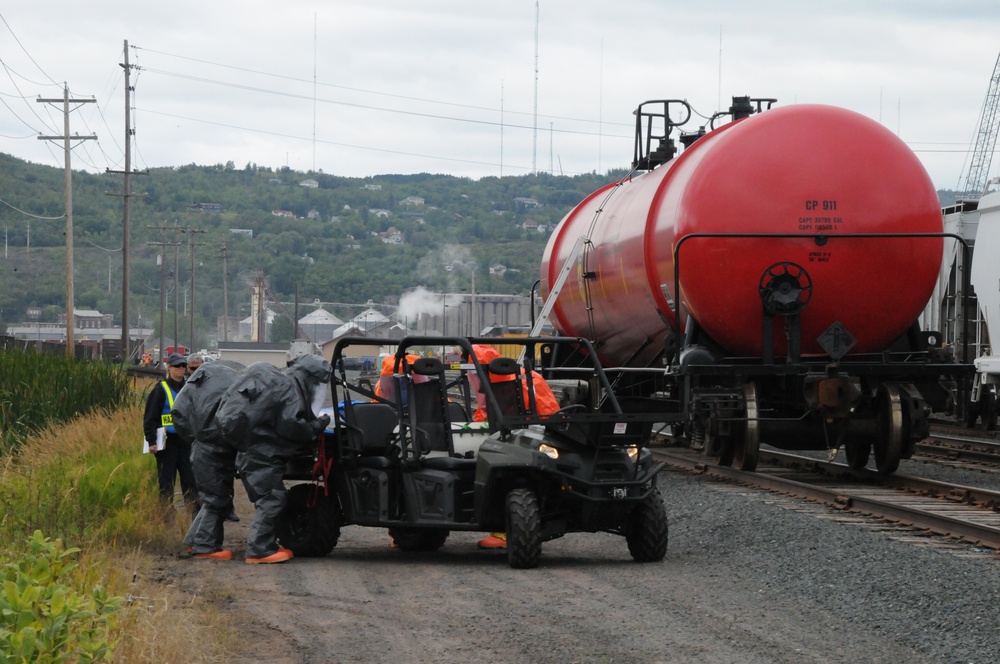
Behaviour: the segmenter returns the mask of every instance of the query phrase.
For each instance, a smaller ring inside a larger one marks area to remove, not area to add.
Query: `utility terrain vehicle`
[[[619,400],[591,345],[585,339],[553,337],[515,338],[408,337],[402,340],[346,338],[337,343],[333,359],[332,399],[337,411],[316,455],[310,480],[291,487],[289,504],[279,529],[280,542],[300,556],[324,556],[337,544],[341,526],[356,525],[387,528],[400,551],[434,551],[442,546],[451,531],[506,531],[508,563],[514,568],[532,568],[538,565],[542,543],[572,532],[608,532],[624,536],[631,556],[638,562],[660,561],[665,555],[668,536],[667,513],[655,480],[663,464],[655,464],[647,444],[655,417],[640,399]],[[350,379],[345,360],[352,346],[395,346],[394,370],[377,395],[369,380]],[[535,392],[543,377],[564,407],[544,417],[536,413]],[[473,344],[500,344],[503,356],[483,366],[477,358]],[[571,368],[546,365],[556,357],[586,358]],[[476,422],[472,416],[478,403],[489,414],[486,422]],[[438,357],[456,357],[460,361],[444,364]]]

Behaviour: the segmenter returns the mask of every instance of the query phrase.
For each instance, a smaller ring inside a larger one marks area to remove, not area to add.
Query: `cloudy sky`
[[[704,117],[728,105],[733,94],[778,98],[779,104],[816,103],[839,105],[882,122],[916,151],[938,188],[958,188],[1000,48],[1000,16],[995,0],[785,0],[677,2],[673,0],[538,0],[536,85],[536,0],[284,0],[178,0],[156,3],[103,0],[28,0],[0,4],[0,151],[35,162],[62,166],[62,147],[37,135],[62,135],[62,110],[36,99],[62,97],[65,82],[73,98],[96,98],[71,114],[71,133],[99,136],[97,141],[82,141],[73,153],[73,167],[95,172],[124,167],[124,41],[128,41],[133,74],[134,168],[234,162],[358,177],[386,173],[447,173],[471,177],[526,174],[535,169],[569,175],[626,166],[632,159],[632,111],[642,100],[684,98]]]

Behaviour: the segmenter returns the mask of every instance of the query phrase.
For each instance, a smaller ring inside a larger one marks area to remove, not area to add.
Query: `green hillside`
[[[394,303],[405,290],[421,286],[434,290],[471,290],[471,265],[476,264],[476,291],[483,293],[527,294],[538,277],[539,262],[549,233],[524,229],[531,221],[551,229],[574,204],[621,173],[564,177],[545,174],[474,180],[444,175],[387,175],[361,179],[256,167],[253,163],[239,169],[232,164],[155,169],[132,179],[133,200],[131,217],[130,322],[155,320],[159,312],[160,270],[157,264],[158,243],[167,242],[167,272],[172,275],[177,241],[181,324],[186,330],[192,239],[195,244],[195,321],[197,330],[213,329],[223,309],[223,246],[228,256],[229,315],[247,316],[253,277],[263,271],[273,297],[291,303],[297,290],[299,302]],[[0,323],[6,325],[26,319],[28,307],[41,307],[43,321],[53,321],[65,309],[64,171],[0,154],[0,210],[6,238],[4,288],[0,288]],[[121,315],[122,176],[73,173],[75,307],[115,314],[118,323]],[[389,245],[382,237],[395,229],[402,243]],[[358,311],[332,306],[333,313],[347,318]],[[167,277],[168,307],[172,309],[173,277]],[[505,266],[503,276],[490,275],[489,266]],[[193,229],[192,233],[176,233],[172,227]],[[315,188],[300,185],[314,179]],[[275,216],[277,210],[294,216]]]

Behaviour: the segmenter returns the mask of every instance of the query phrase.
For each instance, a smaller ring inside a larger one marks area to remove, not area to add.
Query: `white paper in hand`
[[[157,429],[156,438],[156,451],[159,451],[163,449],[166,441],[166,433],[165,428],[161,427]],[[143,453],[147,454],[151,452],[148,441],[143,437]]]

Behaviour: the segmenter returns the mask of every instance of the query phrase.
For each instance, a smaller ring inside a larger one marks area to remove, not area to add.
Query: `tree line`
[[[130,287],[130,324],[158,320],[161,276],[158,254],[162,249],[166,266],[167,330],[173,326],[176,264],[178,316],[185,331],[191,314],[199,331],[213,330],[223,310],[223,283],[228,289],[229,315],[248,316],[252,285],[258,274],[265,273],[269,291],[275,298],[286,301],[393,304],[406,290],[421,286],[433,290],[469,290],[474,266],[477,293],[528,294],[538,275],[539,262],[550,230],[572,207],[597,188],[622,176],[625,171],[568,177],[543,174],[472,179],[440,174],[393,175],[353,178],[262,167],[249,163],[242,168],[231,163],[148,169],[148,175],[133,176],[131,216]],[[65,309],[64,171],[0,154],[0,209],[5,235],[4,263],[15,287],[0,289],[0,321],[4,326],[27,319],[28,308],[41,309],[41,321],[54,321]],[[114,314],[120,324],[122,279],[122,176],[73,172],[75,307]],[[194,307],[190,285],[192,243],[194,255]],[[391,230],[399,234],[400,244],[384,242]],[[345,318],[358,312],[345,310],[333,312]],[[491,265],[505,268],[491,275]]]

